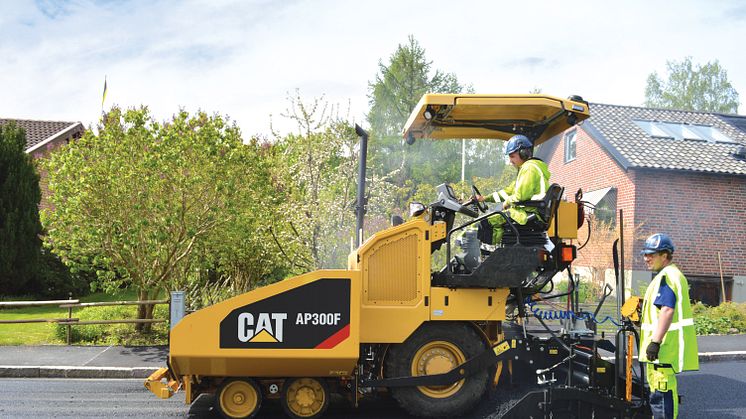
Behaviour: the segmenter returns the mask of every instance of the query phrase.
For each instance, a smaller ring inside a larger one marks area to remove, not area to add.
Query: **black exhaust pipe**
[[[355,241],[357,248],[362,244],[363,236],[364,217],[366,210],[365,187],[365,183],[367,163],[367,153],[368,133],[361,127],[357,124],[355,124],[355,132],[360,138],[360,146],[359,169],[357,193],[357,203],[355,208],[356,212],[356,237]]]

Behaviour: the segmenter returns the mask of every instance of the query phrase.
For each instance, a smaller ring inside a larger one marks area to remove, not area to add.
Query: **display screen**
[[[446,185],[448,196],[449,194],[449,197],[455,200],[456,199],[454,191],[450,185]]]

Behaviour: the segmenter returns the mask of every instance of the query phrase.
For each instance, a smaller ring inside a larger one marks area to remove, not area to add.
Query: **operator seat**
[[[536,213],[530,213],[526,224],[522,225],[512,220],[509,220],[519,233],[520,243],[527,246],[542,245],[546,244],[547,238],[546,233],[556,212],[560,200],[564,192],[564,188],[554,182],[548,189],[543,199],[539,200],[532,200],[516,202],[514,206],[532,207],[538,209],[538,217]],[[517,238],[514,230],[507,224],[503,226],[503,236],[501,244],[507,246],[516,244]]]
[[[516,205],[538,208],[538,215],[531,214],[526,225],[520,225],[508,217],[510,224],[505,224],[502,246],[489,250],[482,249],[483,260],[475,267],[468,266],[454,256],[455,264],[449,262],[441,271],[432,273],[432,285],[454,288],[505,288],[520,287],[533,272],[539,272],[539,276],[552,276],[558,271],[554,263],[547,259],[540,261],[539,252],[543,249],[547,249],[547,230],[557,210],[564,189],[557,184],[552,184],[542,200],[519,201]],[[486,222],[488,230],[482,226],[489,216],[501,216],[497,213],[490,213],[483,217],[479,225],[480,234],[487,230],[491,239],[492,227]],[[516,228],[521,243],[517,247],[516,235],[512,227]]]

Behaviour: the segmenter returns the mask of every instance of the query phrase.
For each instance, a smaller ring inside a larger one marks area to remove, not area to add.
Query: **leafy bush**
[[[151,332],[147,333],[139,333],[135,331],[135,324],[106,324],[71,326],[71,342],[79,344],[106,345],[143,345],[166,344],[168,337],[169,323],[158,323],[153,325]],[[73,318],[77,318],[81,321],[135,319],[137,315],[137,306],[103,306],[99,307],[87,307],[73,310]],[[155,307],[154,318],[161,319],[169,319],[168,305],[160,304]],[[55,336],[62,341],[66,341],[67,326],[55,324]]]
[[[746,333],[746,303],[737,303],[727,302],[714,307],[711,307],[699,302],[692,306],[696,335]]]
[[[39,295],[46,298],[59,299],[67,298],[71,293],[75,298],[90,294],[91,289],[89,284],[90,280],[83,273],[71,274],[67,266],[55,255],[48,250],[41,253],[38,273],[39,277]]]
[[[603,294],[601,286],[590,281],[584,280],[580,280],[578,284],[578,297],[579,303],[597,303],[601,298]],[[563,294],[568,291],[569,281],[563,279],[563,281],[556,283],[554,293],[557,294]],[[562,296],[559,300],[563,302],[567,302],[567,296]]]

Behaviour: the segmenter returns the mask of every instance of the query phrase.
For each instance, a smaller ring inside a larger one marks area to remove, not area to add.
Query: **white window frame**
[[[566,132],[564,136],[564,162],[568,163],[577,159],[577,130],[573,128],[573,130]],[[570,157],[570,151],[572,151],[572,155]]]

